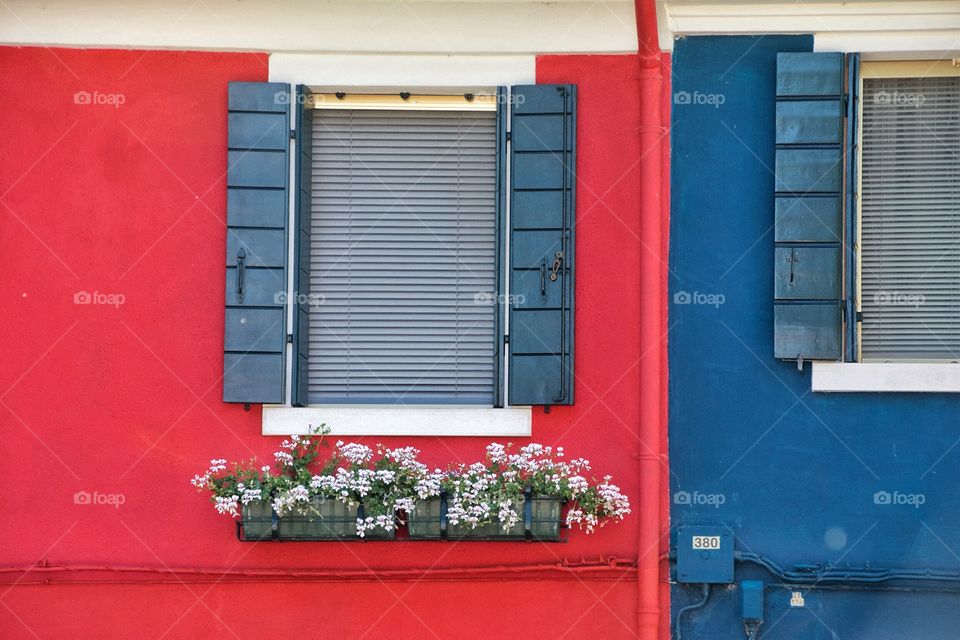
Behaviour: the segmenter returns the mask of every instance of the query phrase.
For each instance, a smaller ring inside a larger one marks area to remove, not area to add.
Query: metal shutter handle
[[[236,294],[238,303],[243,303],[245,295],[245,282],[246,260],[246,254],[245,250],[242,246],[237,253],[237,267],[236,290]]]

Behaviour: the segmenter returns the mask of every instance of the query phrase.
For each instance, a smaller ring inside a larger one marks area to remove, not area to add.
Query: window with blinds
[[[309,306],[308,397],[310,403],[421,403],[490,404],[494,397],[495,365],[496,215],[496,112],[335,109],[315,112],[313,127],[312,201],[310,247],[310,291],[317,303]]]
[[[861,352],[863,361],[925,361],[960,360],[960,77],[864,78],[862,98],[860,262],[861,328]]]

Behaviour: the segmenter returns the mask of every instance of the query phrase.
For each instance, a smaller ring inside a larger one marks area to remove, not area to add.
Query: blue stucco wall
[[[815,394],[810,391],[810,369],[773,359],[773,200],[775,63],[777,51],[812,51],[811,36],[709,37],[678,39],[674,52],[670,254],[669,421],[672,531],[683,524],[717,524],[733,530],[737,550],[753,552],[787,567],[807,563],[960,571],[960,397],[912,394]],[[766,619],[760,638],[960,638],[960,595],[944,582],[935,588],[906,582],[895,592],[888,583],[881,591],[805,588],[807,607],[788,607],[790,593],[773,576],[752,565],[737,564],[736,581],[750,576],[768,581]],[[743,638],[736,585],[714,589],[706,607],[683,617],[684,638]],[[673,585],[673,611],[700,598],[698,586]],[[876,504],[876,493],[917,497],[919,504]]]

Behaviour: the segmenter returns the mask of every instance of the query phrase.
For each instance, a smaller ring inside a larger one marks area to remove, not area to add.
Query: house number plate
[[[715,550],[720,549],[721,543],[721,536],[710,536],[696,535],[692,537],[692,548],[696,550]]]

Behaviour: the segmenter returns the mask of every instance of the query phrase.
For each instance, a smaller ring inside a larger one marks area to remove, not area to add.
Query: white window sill
[[[960,363],[856,363],[814,362],[812,373],[812,391],[817,392],[903,392],[926,393],[960,393]]]
[[[331,429],[331,435],[378,436],[478,436],[499,437],[514,436],[531,436],[531,407],[496,408],[481,406],[355,406],[340,405],[301,407],[273,406],[267,405],[263,407],[262,435],[307,435],[310,428],[325,424]]]

